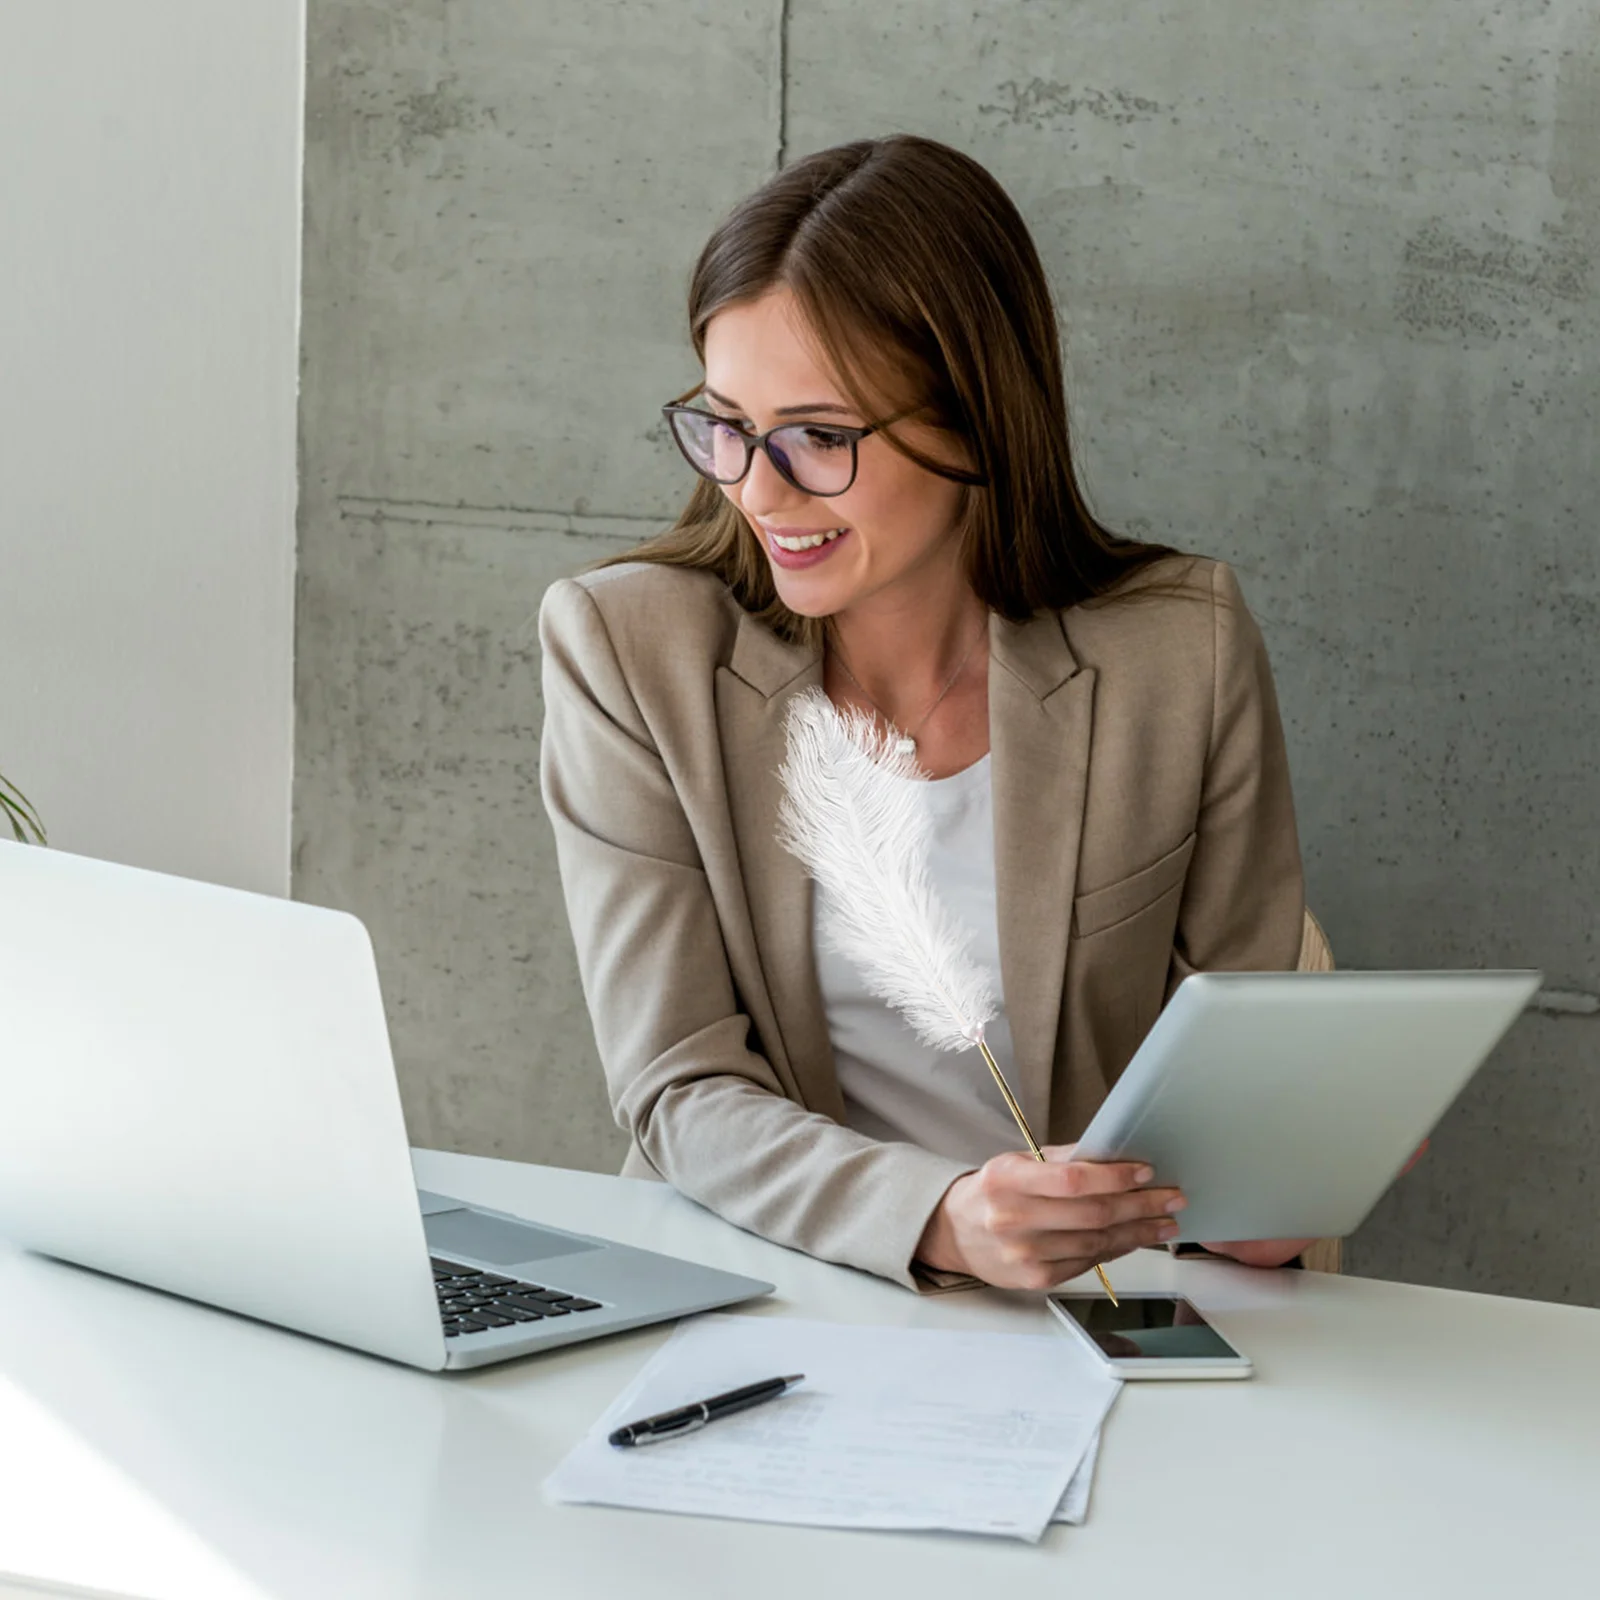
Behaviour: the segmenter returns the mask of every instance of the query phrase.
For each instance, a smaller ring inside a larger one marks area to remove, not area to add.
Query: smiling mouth
[[[791,552],[798,552],[818,547],[836,539],[845,531],[843,527],[804,535],[792,536],[780,535],[769,530],[768,537],[778,548]]]

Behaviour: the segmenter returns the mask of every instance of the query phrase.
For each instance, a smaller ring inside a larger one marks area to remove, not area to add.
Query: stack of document
[[[844,1325],[764,1316],[711,1315],[684,1322],[544,1485],[548,1499],[752,1520],[836,1527],[973,1532],[1037,1541],[1052,1520],[1081,1521],[1086,1514],[1099,1428],[1121,1387],[1059,1337]],[[610,1446],[608,1433],[626,1423],[767,1378],[803,1372],[806,1380],[782,1397],[712,1423],[694,1434],[629,1449]]]

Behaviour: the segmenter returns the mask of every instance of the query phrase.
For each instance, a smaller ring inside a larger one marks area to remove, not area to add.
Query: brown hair
[[[795,162],[738,205],[705,245],[690,281],[689,311],[692,340],[703,361],[707,323],[718,311],[785,285],[790,290],[864,419],[914,408],[938,430],[961,442],[980,482],[916,450],[889,427],[886,442],[930,471],[963,482],[962,535],[969,582],[988,607],[1015,621],[1105,595],[1131,574],[1174,551],[1112,534],[1087,509],[1073,465],[1055,310],[1045,273],[1021,215],[993,177],[975,160],[948,146],[915,135],[842,144]],[[713,571],[742,605],[789,639],[817,639],[821,623],[792,612],[778,600],[764,552],[737,509],[714,483],[700,479],[674,528],[613,561],[646,560]]]

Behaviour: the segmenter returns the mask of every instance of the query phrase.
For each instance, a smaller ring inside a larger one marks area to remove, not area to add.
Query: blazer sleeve
[[[1291,970],[1296,967],[1304,934],[1304,886],[1285,741],[1264,641],[1230,568],[1219,562],[1212,571],[1213,674],[1211,727],[1196,828],[1196,841],[1181,902],[1167,989],[1168,995],[1189,973],[1204,970]]]
[[[687,815],[594,598],[583,585],[565,579],[548,589],[540,614],[545,714],[540,757],[542,795],[554,829],[560,874],[586,998],[615,1116],[652,1166],[681,1192],[740,1226],[781,1244],[920,1288],[911,1260],[924,1227],[950,1182],[971,1168],[908,1144],[874,1141],[790,1099],[771,1061],[751,1047],[752,1024],[739,1006],[712,894]]]

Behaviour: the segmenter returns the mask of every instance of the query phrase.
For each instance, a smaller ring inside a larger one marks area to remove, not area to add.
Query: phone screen
[[[1187,1299],[1172,1296],[1123,1294],[1117,1306],[1101,1295],[1055,1295],[1050,1298],[1077,1323],[1107,1356],[1113,1359],[1241,1359],[1235,1349],[1224,1340]]]

